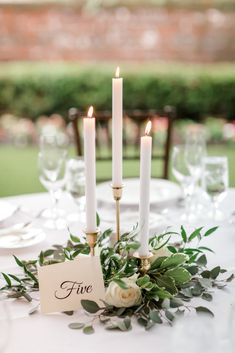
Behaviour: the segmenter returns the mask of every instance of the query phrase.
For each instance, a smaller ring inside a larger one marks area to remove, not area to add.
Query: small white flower
[[[129,307],[133,306],[138,305],[140,304],[142,299],[140,287],[136,284],[136,282],[138,275],[136,274],[128,278],[122,278],[122,281],[125,282],[128,288],[126,289],[122,289],[119,285],[112,281],[109,285],[106,291],[105,298],[105,302],[110,305],[112,305],[119,308],[122,307]]]

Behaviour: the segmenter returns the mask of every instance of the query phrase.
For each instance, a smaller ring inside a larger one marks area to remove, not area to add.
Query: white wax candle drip
[[[141,138],[140,166],[140,193],[139,216],[139,239],[140,241],[139,256],[147,256],[149,253],[148,238],[149,240],[149,211],[150,207],[149,206],[150,192],[151,170],[151,165],[152,143],[152,137],[148,135],[150,131],[151,127],[151,122],[149,121],[146,127],[145,131],[146,135]]]
[[[123,85],[123,80],[119,76],[120,71],[118,66],[116,72],[116,77],[112,79],[112,185],[116,187],[122,186],[122,140],[123,118],[123,99],[122,95]]]
[[[96,155],[95,150],[96,152],[95,145],[95,119],[93,116],[93,107],[89,107],[88,116],[83,119],[84,125],[84,150],[85,172],[85,186],[86,208],[86,231],[91,233],[96,231],[97,224],[96,221]]]

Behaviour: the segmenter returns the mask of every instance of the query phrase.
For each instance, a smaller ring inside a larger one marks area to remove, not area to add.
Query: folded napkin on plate
[[[28,230],[28,225],[30,224],[24,223],[18,223],[12,226],[7,227],[0,229],[0,238],[1,236],[16,235],[20,235],[25,234]]]

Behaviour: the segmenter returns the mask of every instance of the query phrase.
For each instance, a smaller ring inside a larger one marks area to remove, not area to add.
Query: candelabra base
[[[145,274],[146,274],[148,270],[149,270],[151,266],[150,259],[153,255],[150,251],[149,254],[145,256],[140,256],[138,252],[135,252],[133,256],[138,259],[140,260],[139,269],[140,273],[144,275]]]
[[[95,255],[95,247],[98,235],[100,233],[100,229],[98,227],[95,232],[89,232],[86,230],[84,230],[84,231],[86,235],[86,239],[88,244],[89,244],[90,250],[90,255],[93,256]]]
[[[113,192],[113,197],[116,203],[116,240],[119,241],[120,241],[120,203],[119,201],[121,200],[122,194],[123,189],[124,185],[119,186],[115,186],[111,185]]]

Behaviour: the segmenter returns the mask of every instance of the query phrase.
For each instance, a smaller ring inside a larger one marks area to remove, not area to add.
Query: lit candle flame
[[[116,69],[115,77],[118,78],[119,78],[120,74],[120,70],[119,65]]]
[[[145,129],[145,135],[149,135],[152,125],[152,123],[153,122],[149,121],[148,122]]]
[[[93,106],[90,106],[88,110],[87,116],[90,118],[92,118],[94,109],[93,110]]]

